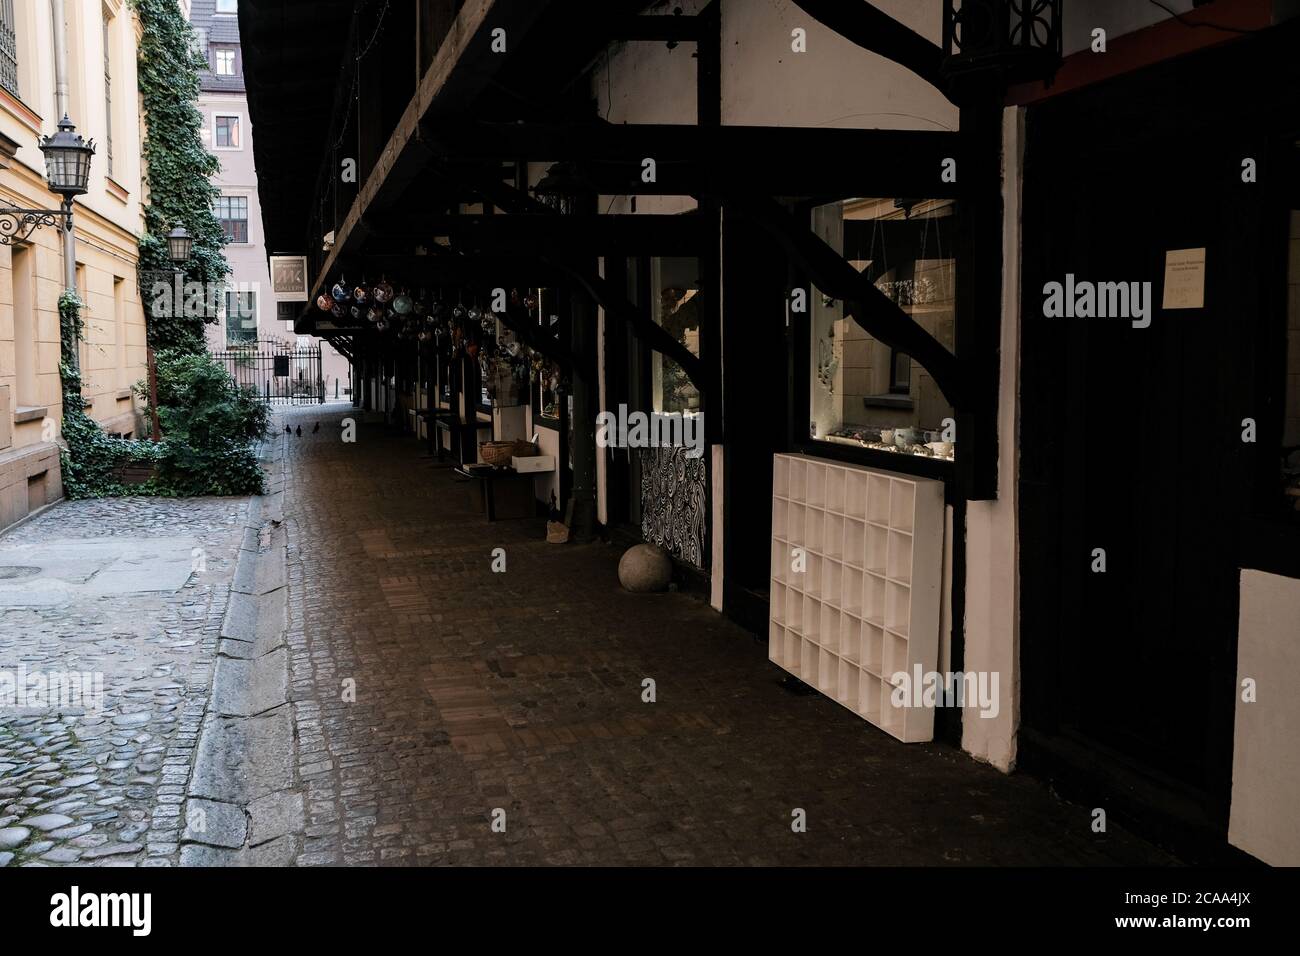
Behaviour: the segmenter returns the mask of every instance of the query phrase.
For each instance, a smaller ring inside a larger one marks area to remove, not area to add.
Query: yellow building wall
[[[139,23],[124,0],[92,3],[65,3],[69,69],[69,115],[81,134],[97,141],[88,193],[76,199],[74,236],[78,291],[82,295],[85,338],[79,349],[85,397],[90,415],[109,433],[139,435],[142,422],[130,386],[147,375],[145,325],[137,278],[137,239],[143,228],[142,122],[136,76]],[[18,244],[0,244],[0,529],[62,496],[57,444],[62,417],[58,300],[64,286],[62,236],[57,226],[44,226]],[[57,208],[61,198],[47,190],[39,138],[56,130],[51,10],[48,0],[14,0],[19,68],[17,92],[0,88],[0,205],[24,208]],[[14,256],[26,257],[30,291],[15,288]],[[107,174],[107,142],[112,137],[113,173]],[[111,89],[105,90],[105,57]]]

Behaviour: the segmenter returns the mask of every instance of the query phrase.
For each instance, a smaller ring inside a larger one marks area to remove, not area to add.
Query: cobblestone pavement
[[[1174,862],[1118,828],[1094,835],[1089,809],[1060,802],[1031,777],[1003,775],[944,745],[901,745],[820,695],[796,696],[784,690],[764,644],[684,594],[634,596],[618,589],[616,548],[604,544],[551,546],[533,521],[488,524],[467,506],[467,492],[414,441],[363,423],[353,444],[341,441],[337,409],[294,409],[288,417],[304,434],[288,438],[285,515],[288,534],[290,693],[296,721],[298,781],[306,796],[306,819],[296,858],[299,864],[1094,864]],[[507,572],[491,572],[492,548],[506,549]],[[656,680],[657,703],[642,702],[642,679]],[[806,811],[807,832],[792,832],[792,810]]]
[[[169,865],[179,860],[180,812],[198,732],[208,700],[219,631],[248,499],[193,499],[179,501],[141,498],[63,502],[0,537],[0,549],[74,539],[193,537],[203,550],[200,568],[179,591],[120,593],[91,597],[82,594],[42,607],[0,607],[0,672],[78,671],[103,673],[104,710],[82,714],[0,710],[0,865]]]

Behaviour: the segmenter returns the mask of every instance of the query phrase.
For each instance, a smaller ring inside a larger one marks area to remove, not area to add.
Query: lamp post
[[[58,124],[56,133],[43,139],[39,145],[45,157],[47,181],[50,189],[62,196],[61,210],[63,217],[64,287],[67,292],[76,292],[76,273],[73,210],[74,197],[87,193],[91,159],[95,151],[94,141],[88,142],[75,132],[76,127],[65,114]],[[75,347],[70,357],[75,368],[79,364],[78,351]]]

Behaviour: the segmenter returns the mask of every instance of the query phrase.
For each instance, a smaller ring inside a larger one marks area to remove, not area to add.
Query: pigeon
[[[297,437],[302,437],[302,430],[300,425],[295,428],[295,433]]]
[[[316,422],[312,430],[313,435],[314,434],[320,431],[320,426],[319,422]]]
[[[286,424],[285,428],[285,432],[286,434],[291,433],[292,429],[290,425]]]

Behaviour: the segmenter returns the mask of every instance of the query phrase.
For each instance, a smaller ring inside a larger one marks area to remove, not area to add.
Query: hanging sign
[[[273,297],[276,302],[304,302],[308,300],[307,272],[306,256],[274,255],[269,258]]]
[[[1206,259],[1206,248],[1167,250],[1166,257],[1162,308],[1166,310],[1183,309],[1199,309],[1204,307],[1204,298]]]

